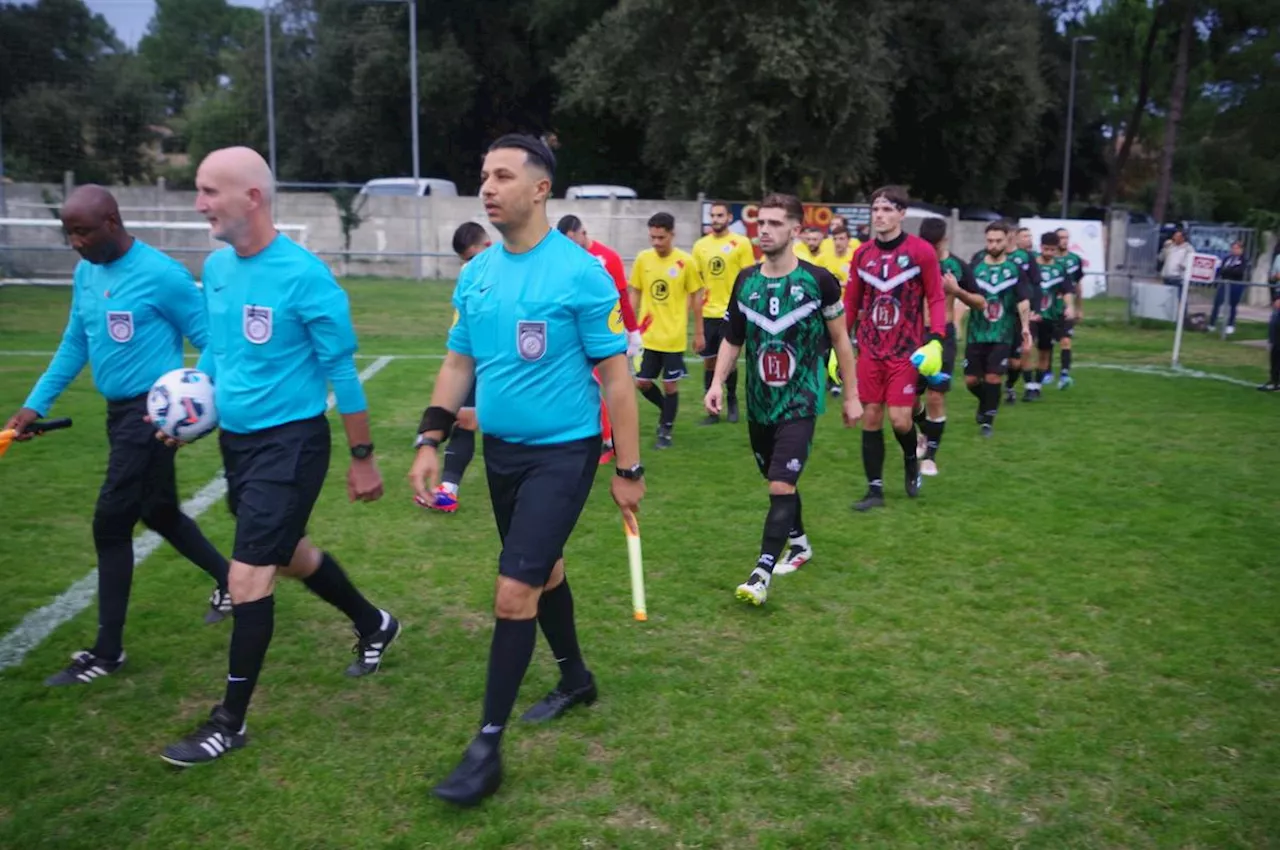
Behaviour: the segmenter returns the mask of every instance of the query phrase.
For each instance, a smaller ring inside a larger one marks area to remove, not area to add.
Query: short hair
[[[810,224],[803,227],[803,232],[808,233],[822,233],[822,228],[815,224]]]
[[[831,237],[840,236],[849,236],[849,231],[845,226],[837,225],[831,228],[830,233]]]
[[[1010,231],[1009,225],[1002,221],[992,221],[984,228],[984,233],[999,232],[1007,236]]]
[[[730,206],[727,202],[721,201],[712,201],[709,207],[709,211],[714,211],[717,207],[722,208],[726,211],[726,213],[732,214]]]
[[[562,217],[558,222],[556,227],[559,232],[566,235],[572,232],[577,232],[583,228],[583,224],[580,218],[575,215],[569,214]]]
[[[909,205],[909,196],[905,187],[894,185],[889,185],[878,188],[874,191],[870,198],[870,203],[873,204],[878,200],[882,198],[889,202],[901,211],[905,211]]]
[[[1058,237],[1056,232],[1047,232],[1041,235],[1040,242],[1042,246],[1052,246],[1056,247],[1059,243]]]
[[[759,208],[779,208],[783,209],[785,216],[798,222],[803,221],[804,215],[803,205],[796,196],[782,193],[772,193],[765,196],[759,204]]]
[[[922,220],[919,227],[919,236],[932,245],[936,247],[946,236],[947,232],[947,223],[946,219],[929,217]]]
[[[1026,227],[1022,227],[1018,227],[1016,233],[1020,234],[1024,232],[1030,233],[1030,228]]]
[[[1069,230],[1065,227],[1060,227],[1055,230],[1055,234],[1061,234],[1065,233],[1069,235]]]
[[[488,241],[488,234],[484,227],[475,221],[468,221],[460,225],[455,231],[452,238],[452,246],[454,253],[460,255],[470,248]]]
[[[557,159],[545,142],[531,135],[516,133],[510,133],[502,136],[493,142],[488,149],[489,152],[501,149],[519,149],[526,153],[526,163],[534,165],[545,170],[550,177],[554,178]]]
[[[647,225],[650,228],[659,228],[673,232],[675,228],[675,219],[670,213],[664,212],[654,213],[648,220]]]

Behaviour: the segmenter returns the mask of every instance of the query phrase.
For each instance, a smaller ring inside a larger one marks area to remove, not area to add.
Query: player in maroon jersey
[[[847,321],[857,340],[857,387],[864,409],[862,443],[863,462],[869,486],[866,495],[852,506],[859,512],[884,506],[882,475],[885,451],[882,429],[885,409],[904,455],[907,496],[915,498],[921,485],[916,449],[916,433],[912,415],[916,392],[917,372],[911,361],[912,354],[928,341],[945,339],[944,293],[938,257],[931,244],[901,228],[909,200],[905,188],[889,186],[877,190],[870,199],[874,240],[863,243],[853,257],[845,297]]]

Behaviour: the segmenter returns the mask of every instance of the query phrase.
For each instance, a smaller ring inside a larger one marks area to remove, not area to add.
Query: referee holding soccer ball
[[[483,252],[463,269],[452,298],[458,317],[448,339],[448,352],[419,428],[418,453],[409,476],[418,498],[426,499],[438,473],[437,445],[451,429],[456,413],[474,381],[488,483],[502,549],[499,557],[493,634],[481,727],[454,772],[433,790],[438,797],[457,805],[476,805],[501,785],[500,742],[532,655],[540,625],[560,668],[560,684],[521,718],[528,722],[544,722],[597,698],[596,682],[584,663],[577,639],[572,596],[564,573],[563,550],[589,495],[600,455],[600,388],[591,376],[597,367],[613,429],[617,468],[612,480],[612,497],[623,510],[636,510],[644,492],[635,397],[627,360],[625,334],[610,329],[609,318],[619,299],[614,283],[598,261],[550,225],[545,210],[555,169],[555,157],[543,142],[525,135],[507,135],[494,142],[483,161],[481,195],[487,215],[504,242]]]
[[[202,534],[193,520],[181,512],[176,486],[174,450],[152,439],[153,429],[145,422],[147,394],[157,377],[182,366],[184,335],[199,349],[206,344],[207,328],[201,295],[191,275],[181,264],[130,235],[124,227],[115,198],[101,186],[87,185],[74,189],[61,208],[62,225],[71,245],[84,259],[75,267],[69,320],[55,355],[22,407],[3,427],[20,431],[47,413],[88,362],[97,388],[107,401],[107,433],[110,452],[105,477],[93,515],[93,537],[98,563],[98,636],[93,648],[75,653],[69,666],[45,681],[50,686],[85,684],[118,671],[125,662],[123,635],[134,568],[133,531],[139,519],[216,581],[206,622],[219,622],[232,609],[227,590],[227,561]]]
[[[362,596],[333,557],[314,546],[305,529],[329,468],[331,440],[326,411],[329,384],[343,419],[352,459],[346,485],[350,501],[375,501],[382,496],[382,480],[374,460],[366,402],[353,360],[357,345],[346,295],[320,259],[275,230],[272,213],[273,177],[263,157],[248,148],[228,148],[211,152],[198,168],[196,209],[208,219],[213,237],[230,244],[207,258],[202,275],[209,322],[209,344],[197,367],[212,378],[220,423],[220,447],[227,479],[229,507],[237,522],[229,579],[234,615],[225,697],[198,730],[164,750],[163,760],[180,767],[211,761],[246,743],[244,719],[274,630],[274,582],[278,574],[302,580],[308,589],[349,617],[357,634],[356,659],[345,671],[351,677],[377,672],[386,649],[400,632],[399,622]]]

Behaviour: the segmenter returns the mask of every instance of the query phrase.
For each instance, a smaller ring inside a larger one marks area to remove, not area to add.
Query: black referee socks
[[[589,676],[583,660],[576,632],[573,597],[567,579],[556,587],[541,594],[538,609],[538,622],[557,662],[561,676],[560,688],[571,691],[586,686]]]
[[[491,645],[482,721],[481,735],[499,739],[507,723],[532,656],[536,640],[537,629],[536,620],[518,620],[496,619]]]
[[[360,594],[337,562],[328,552],[323,552],[320,565],[314,573],[303,580],[304,585],[319,597],[348,616],[361,636],[367,636],[379,630],[382,625],[382,612]]]
[[[234,622],[230,645],[228,674],[223,707],[243,724],[244,719],[272,637],[274,626],[274,595],[251,602],[233,605]]]
[[[867,480],[874,486],[882,481],[885,450],[882,430],[871,431],[862,430],[862,456]]]
[[[663,400],[663,411],[661,417],[661,424],[669,430],[672,428],[677,414],[679,402],[679,394],[676,392],[665,393]]]

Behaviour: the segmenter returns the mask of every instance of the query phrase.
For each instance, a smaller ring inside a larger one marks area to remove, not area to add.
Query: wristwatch
[[[414,449],[418,449],[425,447],[435,448],[439,446],[440,440],[428,437],[423,434],[419,434],[416,438],[414,444]]]
[[[642,480],[644,473],[644,468],[641,464],[637,464],[629,468],[624,468],[620,467],[616,468],[616,475],[627,480],[634,481]]]
[[[350,447],[350,453],[353,459],[363,460],[372,456],[374,452],[374,444],[362,444]]]

